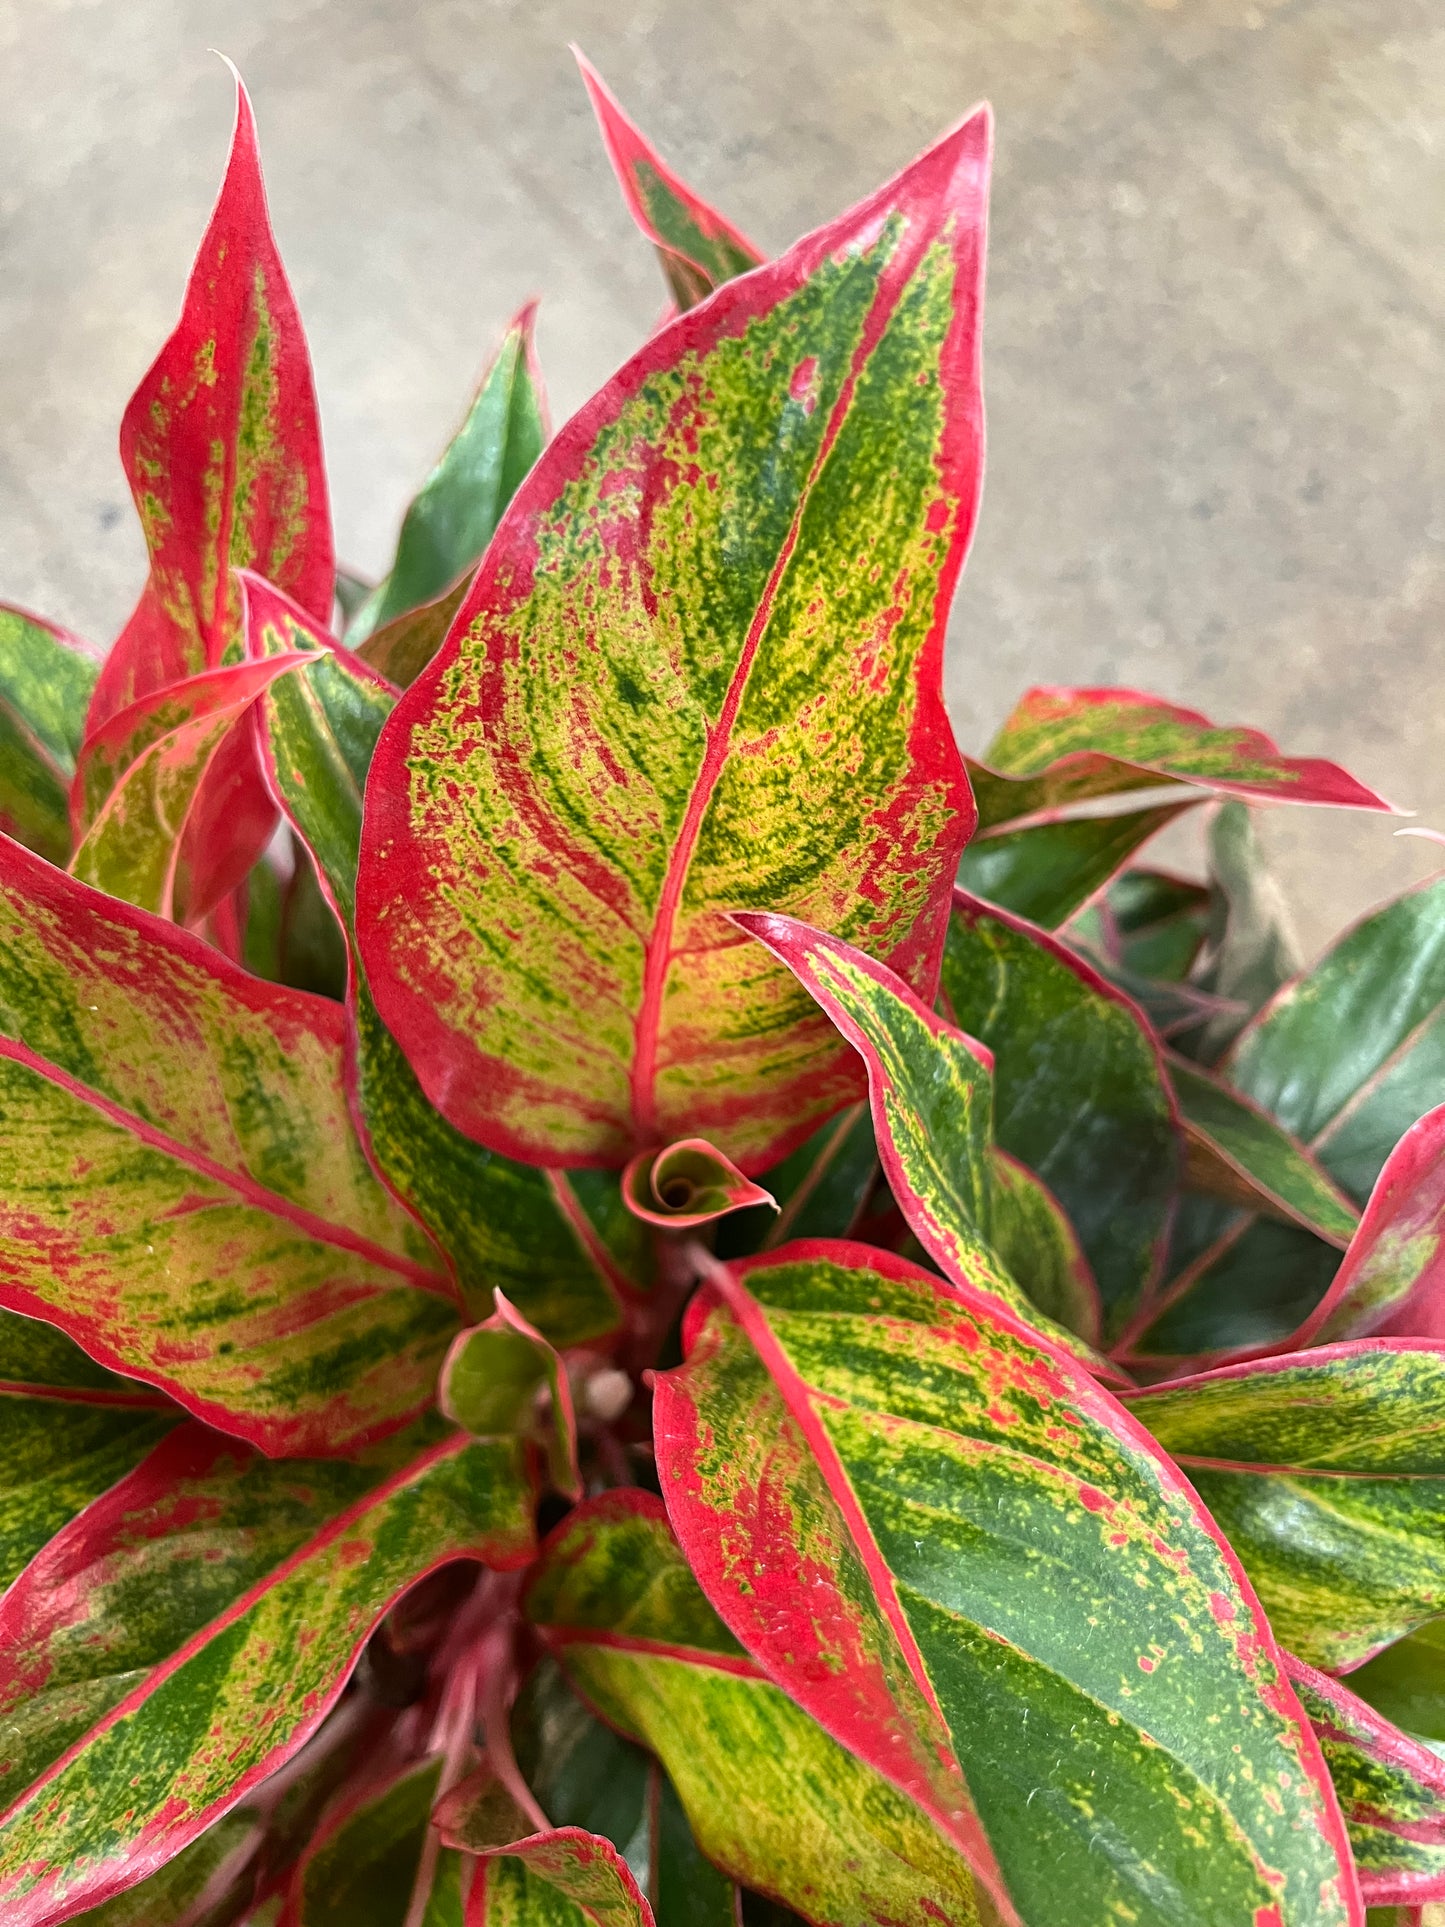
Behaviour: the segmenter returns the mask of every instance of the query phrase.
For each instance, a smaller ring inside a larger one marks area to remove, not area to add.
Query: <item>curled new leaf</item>
[[[677,178],[653,149],[579,50],[573,49],[624,198],[637,225],[656,248],[668,286],[680,310],[691,308],[725,282],[761,264],[764,256],[726,220]]]
[[[642,1152],[628,1164],[622,1179],[623,1196],[629,1210],[643,1222],[678,1231],[708,1223],[731,1212],[759,1205],[778,1207],[771,1193],[744,1177],[735,1165],[704,1138],[684,1139],[656,1153]]]
[[[59,1535],[9,1592],[0,1608],[9,1755],[0,1825],[0,1897],[8,1927],[47,1927],[134,1884],[173,1856],[305,1743],[334,1704],[371,1631],[403,1589],[446,1561],[467,1557],[504,1569],[527,1563],[531,1550],[530,1498],[512,1446],[459,1435],[374,1461],[300,1468],[260,1460],[244,1446],[190,1426],[162,1444],[147,1463]],[[127,1611],[125,1584],[135,1562],[149,1566],[157,1622]],[[51,1701],[42,1720],[24,1717],[42,1694]]]
[[[1171,1927],[1273,1919],[1284,1927],[1360,1921],[1357,1890],[1327,1773],[1282,1674],[1268,1626],[1231,1550],[1180,1472],[1078,1362],[999,1319],[987,1300],[874,1249],[818,1242],[709,1274],[710,1288],[689,1313],[685,1365],[657,1377],[654,1398],[658,1468],[670,1516],[702,1591],[759,1666],[831,1733],[904,1790],[969,1858],[1007,1915],[1032,1927],[1057,1927],[1061,1892],[1080,1921],[1156,1913],[1154,1894],[1168,1892]],[[1108,1787],[1108,1830],[1096,1824],[1100,1787]]]
[[[1216,725],[1200,714],[1132,689],[1039,687],[1025,693],[980,761],[969,763],[982,826],[989,827],[1098,796],[1180,784],[1270,800],[1387,810],[1393,807],[1332,762],[1285,757],[1267,737],[1252,729]]]
[[[482,1324],[459,1334],[448,1351],[439,1382],[439,1403],[444,1414],[470,1433],[481,1436],[525,1436],[538,1429],[539,1395],[545,1395],[549,1467],[553,1486],[575,1500],[583,1491],[577,1464],[577,1431],[570,1386],[557,1352],[497,1291],[495,1314]]]
[[[953,875],[973,810],[940,695],[944,616],[975,514],[980,463],[979,306],[989,121],[980,111],[864,204],[662,330],[554,440],[506,513],[446,644],[384,726],[368,782],[358,886],[360,952],[373,998],[431,1100],[457,1129],[506,1154],[544,1164],[615,1165],[674,1137],[703,1134],[750,1174],[784,1155],[860,1089],[851,1055],[789,976],[725,921],[731,909],[787,909],[837,931],[931,993]]]
[[[93,891],[5,840],[0,847],[0,1305],[58,1324],[99,1362],[164,1390],[194,1413],[273,1452],[329,1454],[396,1428],[428,1405],[439,1359],[458,1323],[450,1286],[418,1230],[374,1179],[349,1122],[343,1080],[343,1015],[337,1006],[256,980],[177,928]]]
[[[576,1828],[561,1828],[501,1844],[480,1853],[466,1904],[466,1927],[514,1927],[514,1923],[545,1921],[548,1927],[656,1927],[653,1913],[628,1866],[608,1839]]]

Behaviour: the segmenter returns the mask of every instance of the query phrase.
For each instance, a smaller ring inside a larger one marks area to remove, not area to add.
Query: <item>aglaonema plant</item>
[[[1428,1919],[1445,1880],[1445,1157],[1445,880],[1386,903],[1303,971],[1252,831],[1261,806],[1390,807],[1342,770],[1132,689],[1033,688],[981,758],[960,755],[941,701],[945,619],[979,504],[981,299],[990,120],[976,111],[872,197],[770,262],[675,177],[587,68],[608,151],[667,278],[670,313],[600,393],[550,439],[528,308],[512,324],[375,585],[336,575],[310,363],[268,224],[247,98],[179,323],[125,414],[121,447],[151,559],[137,609],[104,659],[38,616],[0,613],[0,1634],[0,1919],[157,1927],[764,1927],[1327,1927]],[[1143,845],[1186,811],[1209,814],[1207,878],[1148,867]]]

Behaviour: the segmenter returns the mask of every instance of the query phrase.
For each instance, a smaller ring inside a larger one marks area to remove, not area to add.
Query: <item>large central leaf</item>
[[[989,122],[980,112],[864,205],[665,328],[554,441],[505,516],[445,647],[399,703],[381,738],[369,780],[357,899],[362,955],[373,996],[431,1099],[455,1126],[495,1149],[542,1163],[614,1163],[673,1138],[703,1134],[749,1170],[780,1156],[861,1087],[857,1062],[787,972],[726,922],[728,910],[782,909],[847,938],[931,996],[953,874],[974,814],[939,688],[944,617],[974,516],[980,471],[979,306]]]

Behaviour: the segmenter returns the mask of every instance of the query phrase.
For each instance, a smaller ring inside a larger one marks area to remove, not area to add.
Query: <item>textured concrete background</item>
[[[401,506],[444,440],[502,322],[529,292],[542,293],[541,349],[560,420],[634,347],[661,307],[658,273],[618,201],[565,45],[578,39],[681,172],[773,250],[878,184],[981,95],[1000,119],[987,346],[990,468],[980,532],[954,615],[948,689],[962,741],[978,748],[1027,681],[1130,681],[1275,734],[1290,751],[1330,754],[1445,828],[1440,698],[1445,692],[1445,342],[1445,17],[1438,0],[582,0],[0,0],[0,590],[104,640],[116,631],[142,578],[142,548],[114,450],[120,409],[172,322],[229,139],[229,81],[209,46],[238,60],[256,99],[275,222],[310,334],[325,418],[341,555],[364,571],[384,567]],[[1309,940],[1431,864],[1431,849],[1374,820],[1275,811],[1268,832]]]

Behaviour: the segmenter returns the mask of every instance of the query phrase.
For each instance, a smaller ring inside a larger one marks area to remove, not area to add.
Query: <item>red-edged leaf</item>
[[[627,1165],[622,1182],[623,1198],[629,1210],[645,1223],[678,1230],[700,1226],[734,1211],[762,1205],[778,1206],[771,1193],[744,1177],[734,1164],[704,1138],[683,1139],[657,1153],[642,1152]]]
[[[532,1551],[531,1496],[519,1472],[515,1446],[450,1434],[437,1443],[346,1465],[267,1464],[242,1445],[188,1426],[55,1539],[0,1604],[0,1672],[11,1707],[35,1709],[37,1694],[52,1700],[52,1723],[29,1736],[24,1716],[7,1721],[7,1737],[33,1740],[6,1780],[9,1804],[0,1819],[0,1904],[8,1927],[46,1927],[137,1883],[181,1850],[303,1745],[333,1706],[367,1638],[402,1590],[446,1561],[468,1557],[505,1570],[527,1563]],[[131,1585],[140,1576],[147,1610],[137,1612]]]
[[[1438,1755],[1403,1733],[1336,1680],[1286,1654],[1286,1670],[1316,1733],[1341,1803],[1365,1901],[1371,1906],[1445,1899],[1445,1765]]]
[[[1362,1218],[1326,1296],[1289,1343],[1291,1348],[1373,1335],[1406,1338],[1445,1339],[1445,1105],[1422,1117],[1396,1145],[1376,1182]]]
[[[1270,739],[1254,729],[1216,725],[1201,714],[1133,689],[1038,687],[1025,693],[980,761],[968,764],[983,827],[1058,809],[1090,797],[1183,783],[1248,798],[1390,811],[1394,807],[1331,761],[1285,757]]]
[[[710,1287],[688,1313],[685,1365],[657,1378],[654,1402],[659,1473],[669,1512],[693,1571],[715,1609],[762,1668],[835,1737],[910,1794],[972,1860],[1009,1917],[1035,1927],[1155,1914],[1163,1891],[1172,1925],[1359,1923],[1363,1912],[1325,1765],[1285,1680],[1267,1623],[1235,1557],[1185,1479],[1136,1422],[1068,1355],[1045,1351],[977,1295],[869,1248],[817,1242],[709,1274]]]
[[[453,1911],[438,1918],[426,1911],[427,1927],[462,1927],[462,1885],[460,1856],[450,1850],[428,1853],[432,1802],[444,1764],[439,1754],[398,1767],[372,1768],[359,1784],[344,1790],[327,1812],[298,1863],[278,1927],[324,1927],[344,1920],[358,1927],[402,1927],[424,1881],[423,1906],[439,1884]]]
[[[992,1141],[992,1054],[930,1011],[891,971],[849,946],[784,916],[745,914],[734,920],[781,959],[865,1060],[879,1157],[894,1197],[916,1237],[947,1277],[986,1296],[1004,1316],[1030,1326],[1106,1373],[1111,1368],[1068,1331],[1041,1316],[1024,1279],[1009,1275],[990,1243],[995,1172]]]
[[[437,1365],[458,1322],[451,1287],[418,1229],[375,1180],[349,1122],[344,1085],[344,1016],[339,1006],[253,979],[186,932],[87,888],[6,840],[0,846],[0,1305],[58,1324],[100,1362],[165,1390],[195,1414],[277,1453],[338,1452],[402,1424],[429,1403]]]
[[[577,1828],[561,1828],[522,1839],[482,1854],[470,1890],[465,1917],[466,1927],[508,1927],[535,1920],[556,1927],[656,1927],[653,1912],[627,1865],[610,1841]]]
[[[459,1129],[505,1154],[545,1164],[612,1165],[678,1136],[704,1134],[750,1175],[783,1155],[860,1088],[856,1063],[785,970],[739,939],[726,911],[784,908],[847,937],[931,993],[952,875],[974,815],[939,688],[944,616],[976,510],[980,459],[979,304],[989,120],[981,110],[862,206],[661,331],[559,434],[512,502],[444,649],[400,700],[380,738],[368,783],[358,887],[360,948],[374,1000],[434,1104]]]
[[[1026,1280],[1029,1300],[1042,1313],[1092,1346],[1098,1342],[1102,1327],[1102,1308],[1097,1285],[1075,1230],[1059,1201],[1033,1170],[996,1146],[993,1152],[991,1235],[992,1247],[1013,1277]]]
[[[325,623],[330,614],[335,573],[316,399],[304,336],[269,225],[251,105],[238,79],[235,130],[223,185],[190,277],[179,323],[127,406],[121,430],[121,455],[147,541],[151,569],[139,603],[100,672],[87,723],[87,740],[135,702],[241,657],[240,602],[230,569],[248,564],[273,580]],[[188,861],[200,915],[238,882],[262,851],[276,821],[250,747],[242,741],[208,778],[207,834],[195,833]]]
[[[761,264],[764,255],[717,212],[686,186],[664,163],[580,51],[573,49],[626,204],[639,228],[657,250],[668,286],[680,310],[690,309],[725,282]]]
[[[75,794],[85,798],[76,823],[77,846],[70,868],[83,881],[165,918],[196,923],[241,883],[274,827],[277,811],[255,779],[255,747],[245,720],[256,699],[273,679],[306,660],[295,652],[260,663],[236,662],[169,686],[119,712],[86,743]]]
[[[550,1476],[554,1487],[575,1501],[583,1495],[577,1460],[577,1430],[570,1384],[556,1351],[497,1290],[495,1314],[485,1322],[459,1334],[448,1351],[439,1382],[439,1404],[445,1416],[477,1436],[527,1436],[539,1430],[538,1396],[545,1392],[548,1401],[545,1418]]]

